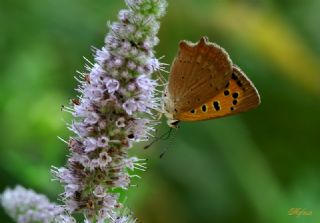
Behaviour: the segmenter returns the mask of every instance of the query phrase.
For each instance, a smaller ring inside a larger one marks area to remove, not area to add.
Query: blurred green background
[[[237,116],[197,123],[183,123],[172,141],[164,141],[146,151],[137,145],[133,153],[149,159],[147,172],[141,174],[142,180],[135,182],[139,185],[128,192],[128,204],[142,222],[149,223],[231,223],[235,222],[256,223],[320,223],[320,54],[320,0],[170,0],[167,16],[163,19],[157,56],[165,55],[163,62],[170,63],[176,54],[178,41],[185,38],[194,42],[204,35],[225,48],[235,63],[241,67],[255,84],[261,94],[262,104],[255,110]],[[67,151],[64,144],[58,140],[57,136],[67,137],[69,133],[64,123],[70,120],[70,115],[60,111],[60,106],[75,96],[76,81],[73,76],[76,70],[83,70],[84,61],[82,56],[92,59],[90,46],[102,47],[106,31],[106,20],[116,20],[117,12],[125,6],[122,0],[0,0],[0,169],[0,191],[6,187],[20,184],[46,194],[54,201],[62,190],[59,184],[51,181],[50,165],[63,166],[66,160]],[[312,212],[311,216],[288,216],[290,208],[301,208]],[[0,209],[0,222],[11,222],[9,218]],[[164,157],[160,160],[159,155],[170,145]],[[158,133],[168,130],[164,123]]]

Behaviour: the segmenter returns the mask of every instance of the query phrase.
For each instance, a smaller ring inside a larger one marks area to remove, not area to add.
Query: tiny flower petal
[[[104,187],[101,185],[97,185],[93,192],[93,194],[97,197],[102,198],[106,196],[106,191]]]
[[[100,168],[105,168],[112,160],[112,159],[108,154],[107,152],[101,152],[99,155],[99,162]]]
[[[114,79],[111,79],[106,82],[106,86],[108,93],[112,94],[119,89],[120,85],[119,81],[118,81]]]
[[[109,138],[105,136],[101,136],[103,137],[98,138],[97,145],[99,147],[107,147],[108,146]]]
[[[99,64],[103,64],[104,63],[108,60],[110,59],[110,53],[106,47],[104,47],[100,50],[97,50],[96,53],[95,59]]]
[[[124,110],[130,115],[137,110],[137,103],[134,101],[136,100],[130,99],[126,101],[123,105]]]
[[[97,142],[95,138],[86,138],[86,140],[84,142],[85,150],[84,148],[85,152],[91,152],[95,150],[98,146],[97,147]]]
[[[122,128],[126,126],[125,123],[125,118],[123,117],[122,117],[118,118],[118,120],[116,122],[116,126],[120,128]]]

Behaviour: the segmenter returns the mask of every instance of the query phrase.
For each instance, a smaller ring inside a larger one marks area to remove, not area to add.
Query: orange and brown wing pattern
[[[198,106],[206,101],[223,89],[231,75],[232,71],[232,63],[226,51],[216,44],[210,42],[206,37],[202,37],[199,42],[195,44],[185,41],[181,41],[179,47],[179,51],[173,63],[170,74],[168,84],[168,91],[177,113],[188,111],[196,105]]]
[[[181,121],[195,121],[211,119],[228,116],[242,112],[244,112],[256,107],[260,104],[260,97],[258,92],[251,81],[246,76],[240,69],[234,66],[233,71],[231,78],[223,89],[216,95],[211,99],[204,103],[198,107],[193,108],[186,112],[178,113],[174,118]]]

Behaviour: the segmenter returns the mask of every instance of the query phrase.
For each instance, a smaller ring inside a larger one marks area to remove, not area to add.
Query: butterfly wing
[[[257,90],[253,84],[245,74],[237,67],[233,65],[233,72],[230,79],[225,87],[216,95],[198,107],[192,108],[189,111],[177,114],[174,118],[181,121],[195,121],[211,119],[228,116],[249,110],[256,107],[260,104],[260,98],[259,94]]]
[[[211,98],[224,88],[228,80],[230,79],[232,71],[232,63],[226,51],[217,45],[209,42],[206,37],[202,37],[196,45],[186,41],[180,42],[178,55],[176,57],[173,63],[170,74],[168,84],[168,95],[174,106],[175,114],[188,111],[196,106],[198,106],[205,102]]]

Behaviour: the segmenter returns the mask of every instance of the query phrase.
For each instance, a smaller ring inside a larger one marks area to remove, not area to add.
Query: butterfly
[[[216,44],[209,42],[208,37],[202,37],[196,44],[186,41],[181,41],[179,45],[179,51],[173,62],[169,76],[168,82],[164,91],[162,108],[167,119],[167,124],[175,129],[180,121],[196,121],[212,119],[223,117],[247,111],[260,105],[260,97],[258,92],[254,85],[240,68],[233,64],[227,52],[221,47]]]

